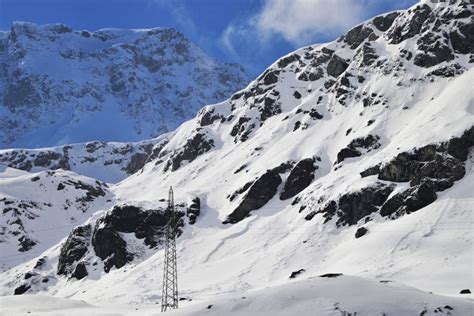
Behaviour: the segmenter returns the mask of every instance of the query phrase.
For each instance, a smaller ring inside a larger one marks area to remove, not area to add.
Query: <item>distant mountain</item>
[[[177,31],[169,28],[138,30],[105,29],[92,32],[75,30],[61,24],[39,26],[31,23],[15,22],[9,31],[0,33],[0,148],[23,147],[41,147],[96,140],[103,141],[136,141],[153,137],[176,128],[182,121],[191,118],[203,105],[222,101],[247,84],[247,74],[240,65],[219,62],[211,58]]]

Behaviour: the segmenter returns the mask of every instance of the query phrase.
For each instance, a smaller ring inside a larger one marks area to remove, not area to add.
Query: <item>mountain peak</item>
[[[63,24],[38,25],[26,22],[15,22],[0,40],[0,147],[36,147],[95,140],[108,141],[136,141],[156,136],[176,128],[183,120],[188,119],[203,105],[221,101],[246,84],[247,75],[242,66],[220,62],[208,56],[181,33],[171,28],[158,28],[137,30],[119,29],[103,29],[92,32],[84,30],[77,31]]]

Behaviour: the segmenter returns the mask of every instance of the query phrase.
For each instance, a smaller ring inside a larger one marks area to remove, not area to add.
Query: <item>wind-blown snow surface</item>
[[[195,119],[186,122],[170,135],[166,143],[140,171],[111,187],[113,198],[88,223],[95,227],[92,236],[106,225],[98,217],[114,215],[109,206],[124,203],[151,209],[164,204],[170,186],[174,186],[176,203],[180,205],[196,197],[200,197],[200,214],[194,224],[185,220],[178,242],[179,285],[183,314],[199,313],[209,305],[216,305],[205,312],[221,314],[287,311],[279,305],[279,295],[296,297],[287,312],[297,312],[299,299],[308,309],[315,304],[323,310],[322,315],[338,315],[333,306],[337,301],[345,311],[362,315],[424,313],[430,315],[449,312],[435,308],[458,303],[451,315],[466,315],[473,308],[472,295],[460,294],[461,289],[474,289],[473,255],[474,163],[473,153],[474,99],[473,45],[468,30],[472,29],[472,5],[466,1],[423,1],[409,10],[378,17],[355,28],[335,42],[303,48],[279,60],[246,88],[224,102],[204,108]],[[127,229],[116,232],[115,240],[122,240],[133,257],[131,261],[105,272],[104,261],[94,254],[97,246],[86,240],[81,246],[85,252],[70,267],[83,266],[88,274],[80,279],[56,275],[64,241],[41,253],[47,266],[35,269],[37,258],[15,266],[1,274],[0,294],[9,295],[21,286],[24,291],[83,300],[91,304],[145,304],[159,302],[163,263],[162,247],[148,248]],[[345,273],[332,285],[342,292],[319,295],[326,285],[317,276],[327,273]],[[378,283],[385,280],[400,282],[434,294],[414,293],[412,289],[396,287],[404,295],[390,294],[392,283]],[[350,300],[350,296],[358,295],[360,288],[380,292],[381,296]],[[307,301],[307,292],[314,290],[315,301]],[[293,287],[289,276],[299,270]],[[442,298],[436,295],[460,296],[464,299]],[[240,304],[241,296],[249,297],[249,303]],[[392,305],[387,304],[386,297],[393,297]],[[276,306],[271,310],[261,310],[272,304]],[[436,302],[428,303],[426,297],[432,297]],[[35,275],[25,280],[27,273]]]
[[[0,148],[23,147],[46,147],[93,140],[108,141],[137,141],[153,137],[174,129],[185,120],[190,118],[204,105],[222,101],[247,83],[247,76],[241,65],[218,62],[210,57],[174,29],[164,28],[137,30],[105,29],[93,32],[73,30],[62,24],[42,26],[24,22],[14,22],[9,32],[0,32]]]

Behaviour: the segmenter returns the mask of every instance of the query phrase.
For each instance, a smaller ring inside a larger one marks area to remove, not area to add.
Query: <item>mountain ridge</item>
[[[44,147],[96,140],[103,141],[136,141],[157,136],[174,129],[178,124],[192,116],[202,105],[221,101],[246,84],[247,74],[240,65],[219,62],[206,55],[202,50],[185,38],[183,34],[171,28],[160,28],[137,30],[103,29],[94,32],[74,30],[62,24],[38,26],[32,23],[15,22],[9,32],[3,32],[0,38],[0,106],[0,147]]]

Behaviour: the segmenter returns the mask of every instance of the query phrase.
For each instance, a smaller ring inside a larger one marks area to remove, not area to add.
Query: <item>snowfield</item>
[[[474,302],[463,299],[442,296],[428,293],[400,284],[389,281],[376,282],[353,276],[339,276],[334,278],[326,278],[316,277],[248,291],[221,295],[205,301],[191,302],[184,300],[180,302],[181,306],[177,311],[169,311],[168,315],[279,315],[319,315],[324,316],[359,315],[471,315],[474,309]],[[162,315],[158,306],[140,304],[119,306],[115,305],[98,307],[79,300],[50,297],[42,295],[25,295],[0,297],[0,305],[7,316],[31,314],[36,315]]]
[[[105,159],[119,159],[112,150],[126,145],[96,143],[89,153],[86,144],[75,145],[71,162],[80,161],[81,154],[100,157],[94,165],[99,179],[119,170],[114,185],[94,181],[94,169],[88,165],[55,171],[52,179],[47,175],[56,163],[21,172],[24,161],[37,161],[38,153],[5,151],[9,167],[0,168],[0,225],[1,249],[10,257],[0,258],[4,271],[0,273],[0,305],[10,314],[30,313],[85,315],[152,315],[160,312],[163,259],[163,228],[168,219],[165,209],[170,185],[174,188],[178,233],[177,244],[180,309],[168,314],[193,315],[474,315],[474,214],[474,64],[472,40],[473,6],[469,1],[422,1],[408,10],[389,13],[362,23],[334,42],[304,47],[278,60],[249,85],[224,102],[204,107],[195,117],[159,139],[155,139],[133,174],[126,176],[121,168],[134,158],[136,147],[122,156],[116,166],[100,168]],[[44,222],[52,223],[51,227],[74,224],[66,233],[58,229],[43,233]],[[49,207],[42,206],[47,200],[55,201]],[[37,243],[23,242],[22,235]],[[71,208],[65,209],[66,200],[72,201]]]

